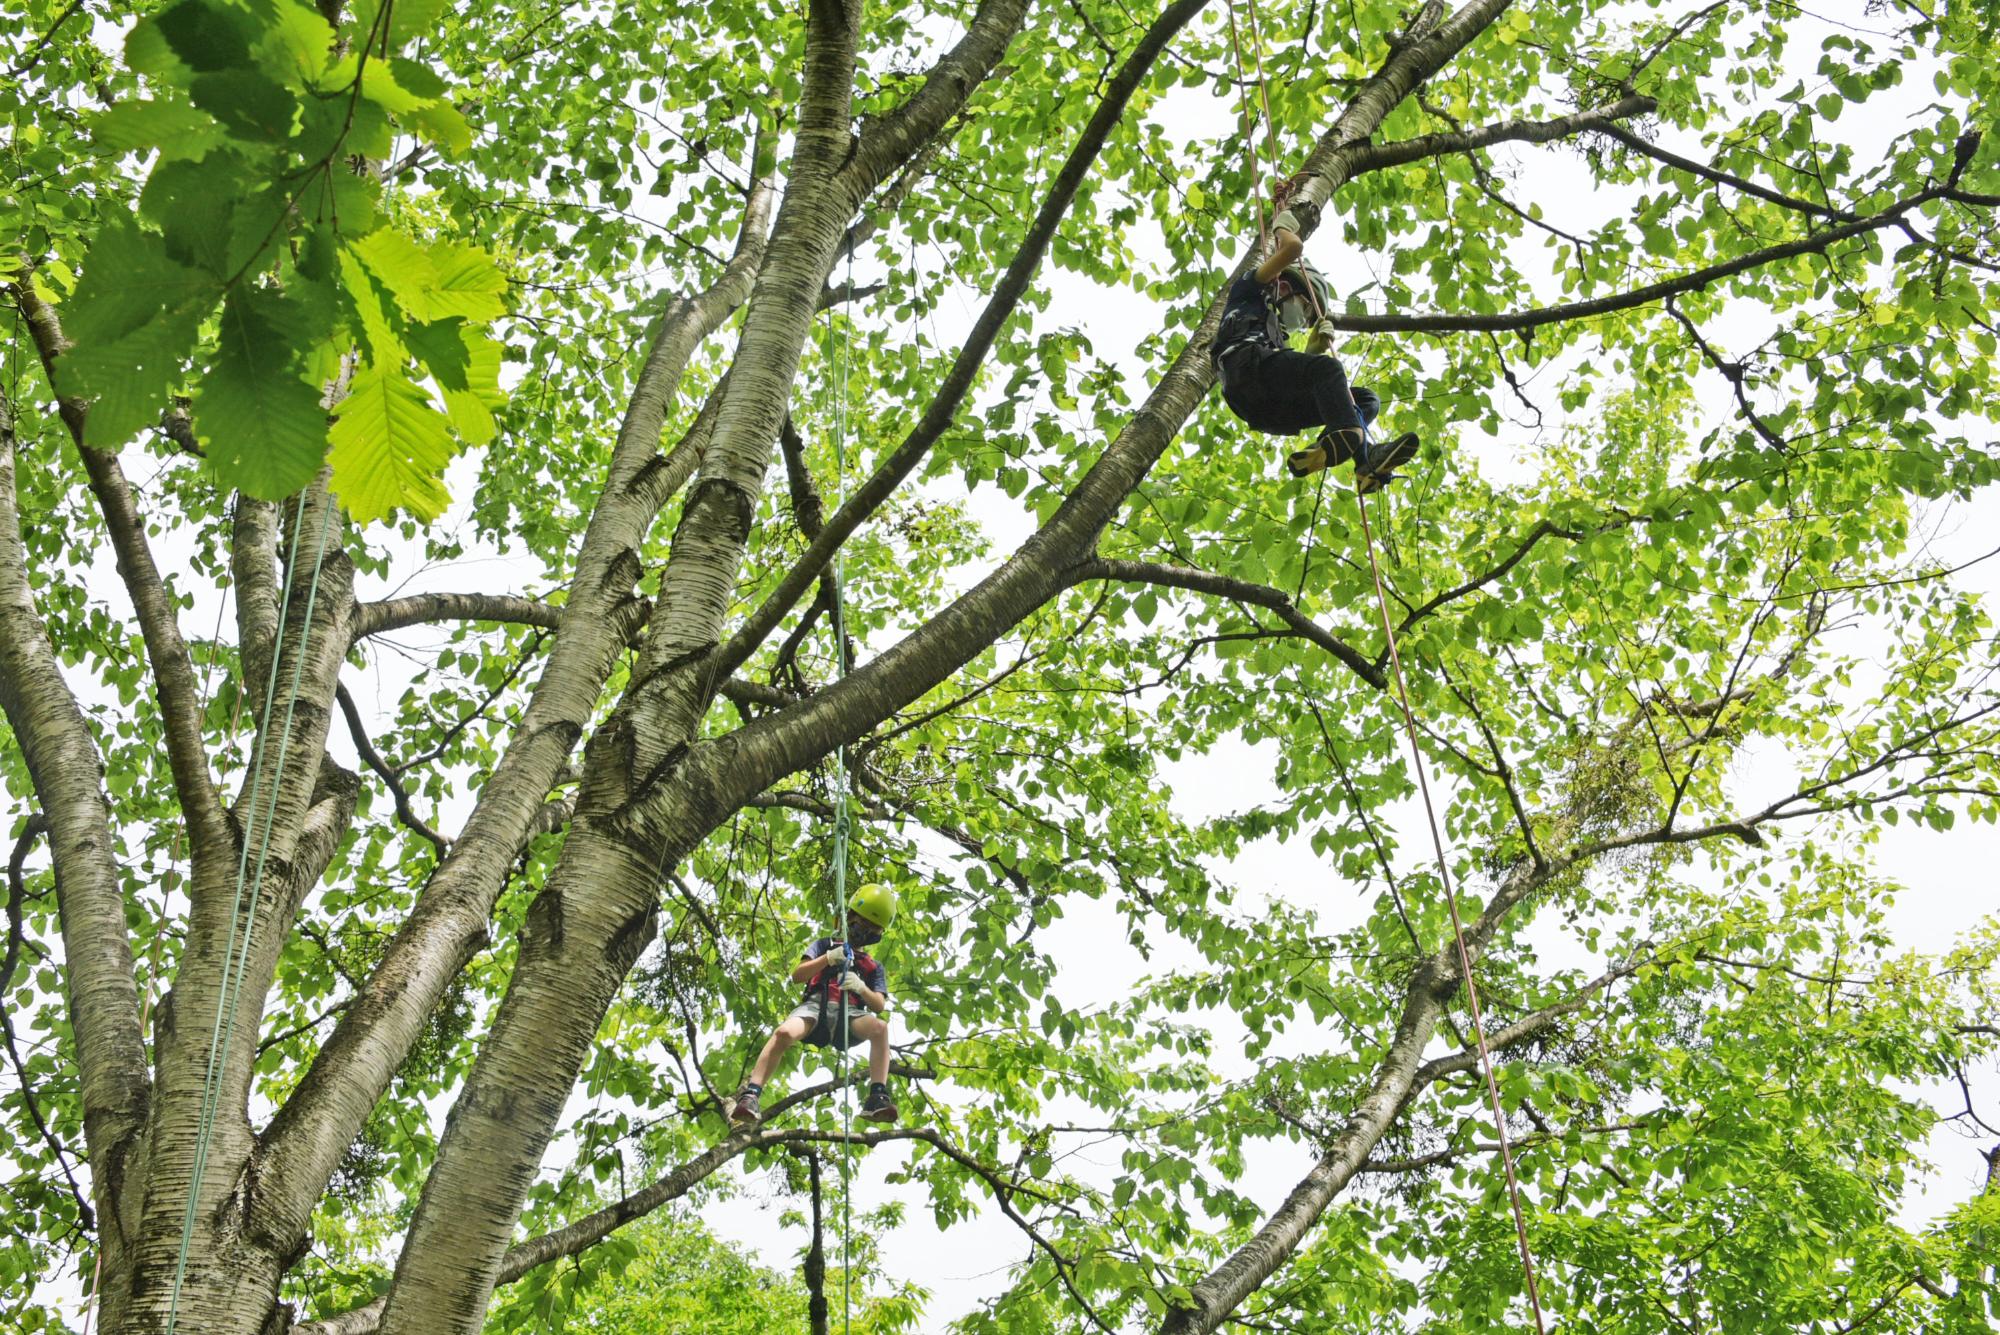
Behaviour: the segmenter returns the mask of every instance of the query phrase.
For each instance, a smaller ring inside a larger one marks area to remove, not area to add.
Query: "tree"
[[[1117,6],[567,8],[182,1],[141,18],[114,61],[75,6],[28,5],[9,70],[11,355],[0,446],[0,697],[17,821],[9,896],[10,1216],[24,1274],[79,1232],[93,1243],[103,1330],[264,1331],[303,1315],[317,1332],[476,1331],[497,1288],[594,1245],[735,1161],[809,1145],[905,1143],[941,1222],[987,1203],[1021,1226],[1036,1255],[978,1326],[1196,1330],[1326,1308],[1358,1330],[1397,1312],[1455,1331],[1517,1324],[1521,1266],[1496,1192],[1442,885],[1398,859],[1384,810],[1407,793],[1388,656],[1352,504],[1270,481],[1269,452],[1207,395],[1221,286],[1254,252],[1250,128],[1167,129],[1251,91],[1203,0],[1138,19]],[[1976,1328],[1993,1314],[1994,1187],[1923,1233],[1896,1224],[1893,1201],[1937,1115],[1891,1085],[1992,1051],[1993,933],[1932,961],[1891,951],[1864,852],[1878,822],[1994,819],[1999,745],[1988,613],[1923,557],[1919,518],[1991,483],[1998,156],[1979,18],[1888,3],[1858,32],[1755,3],[1625,9],[1466,3],[1264,6],[1277,160],[1307,225],[1388,260],[1334,317],[1398,416],[1433,442],[1418,503],[1374,509],[1387,601],[1446,832],[1551,1308],[1602,1329]],[[800,1075],[764,1130],[726,1129],[718,1098],[783,999],[777,977],[826,907],[829,760],[845,747],[858,787],[858,872],[908,883],[906,1065],[916,1124],[849,1135],[830,1111],[835,1080]],[[1083,897],[1121,910],[1136,950],[1169,932],[1214,964],[1094,1013],[1064,1005],[1034,934]],[[1302,903],[1242,901],[1202,863],[1268,834],[1310,837],[1334,884],[1382,887],[1363,927],[1332,933]],[[446,459],[492,435],[466,482],[473,539],[534,563],[521,588],[371,596],[402,553],[450,566],[468,543],[434,529]],[[1166,801],[1160,763],[1235,735],[1274,750],[1283,805],[1192,825]],[[1531,481],[1493,483],[1453,443],[1532,395],[1542,370],[1570,427],[1539,446]],[[1090,330],[1048,317],[1059,285],[1125,288],[1159,311],[1141,394]],[[1631,217],[1522,196],[1503,155],[1549,143]],[[401,631],[450,627],[386,717],[342,686]],[[1126,1163],[1108,1188],[1064,1169],[1056,1091],[1097,1106]],[[953,476],[1019,501],[1034,531],[1003,558],[928,481]],[[1252,1141],[1311,1145],[1313,1168],[1274,1209],[1230,1185]],[[1190,993],[1241,1018],[1255,1071],[1217,1084]],[[1838,136],[1918,76],[1935,92],[1863,152]],[[1746,797],[1730,766],[1761,748],[1791,758],[1797,782]],[[841,679],[821,643],[838,582],[859,662]],[[635,1146],[656,1180],[577,1215]],[[212,588],[228,589],[233,634],[182,624]],[[926,330],[953,291],[979,301],[964,333]],[[84,593],[98,552],[115,557],[121,606]],[[1701,383],[1725,389],[1735,417],[1697,426]],[[1279,1058],[1273,1037],[1306,1024],[1323,1043]],[[1885,660],[1864,674],[1854,645],[1887,630]],[[1157,224],[1162,260],[1125,235]]]

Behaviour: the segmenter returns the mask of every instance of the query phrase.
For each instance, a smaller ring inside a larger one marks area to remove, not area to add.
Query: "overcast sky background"
[[[884,1250],[891,1271],[932,1291],[925,1330],[934,1330],[1006,1288],[1010,1269],[1028,1254],[1027,1240],[994,1212],[940,1233],[919,1193],[883,1183],[907,1152],[892,1147],[866,1156],[857,1176],[857,1210],[899,1198],[911,1208]],[[1910,887],[1891,917],[1897,941],[1912,950],[1941,950],[2000,903],[1993,869],[2000,864],[2000,829],[1961,821],[1948,836],[1903,825],[1886,833],[1874,852],[1877,871]],[[1110,903],[1078,901],[1036,939],[1060,968],[1055,990],[1071,1010],[1116,1002],[1143,976],[1200,962],[1170,945],[1146,962],[1125,946],[1125,925]],[[1261,893],[1315,909],[1329,932],[1361,922],[1373,891],[1343,883],[1301,837],[1285,844],[1269,837],[1212,870],[1241,889],[1245,913]],[[1193,821],[1278,800],[1272,747],[1231,742],[1164,768],[1178,813]],[[1083,327],[1101,356],[1117,356],[1129,370],[1136,402],[1153,374],[1131,351],[1162,319],[1149,301],[1064,274],[1045,322]],[[1517,147],[1494,151],[1520,169],[1511,193],[1518,203],[1538,202],[1564,227],[1585,226],[1623,210],[1634,193],[1600,190],[1571,150]],[[800,1202],[779,1192],[771,1175],[741,1173],[736,1197],[702,1208],[704,1223],[777,1267],[794,1267],[806,1238],[802,1229],[780,1227],[779,1214]],[[420,550],[412,551],[385,580],[359,578],[358,597],[467,587],[521,589],[537,584],[534,568],[477,544],[459,565],[425,571]],[[1933,1139],[1935,1170],[1906,1203],[1911,1223],[1932,1218],[1976,1189],[1983,1166],[1973,1144],[1942,1128]],[[1990,490],[1972,505],[1934,509],[1931,557],[1945,566],[1973,560],[2000,543],[2000,495]],[[1532,477],[1535,426],[1513,421],[1496,440],[1479,433],[1430,445],[1470,455],[1496,480],[1518,482]],[[1894,111],[1914,112],[1928,98],[1928,77],[1914,70],[1897,93],[1880,96],[1868,115],[1845,117],[1836,128],[1864,160],[1904,126]],[[1267,1145],[1252,1150],[1241,1188],[1272,1207],[1312,1164],[1305,1146]],[[989,487],[967,502],[992,537],[993,564],[1009,555],[1033,526],[1017,505]],[[1211,134],[1234,115],[1202,91],[1181,89],[1156,112],[1168,127],[1190,139]],[[377,700],[389,711],[418,670],[399,655],[382,653],[349,682],[364,709]],[[1329,225],[1309,248],[1338,291],[1353,289],[1382,258],[1345,249]],[[1735,784],[1746,800],[1763,800],[1792,787],[1784,756],[1758,753],[1738,764]],[[1420,809],[1403,802],[1383,814],[1402,835],[1398,872],[1425,859]],[[982,295],[956,291],[937,314],[935,334],[947,344],[974,319]],[[120,616],[130,609],[107,553],[90,575],[93,592]],[[1527,389],[1549,416],[1541,432],[1558,431],[1557,367],[1543,370]],[[1724,349],[1746,347],[1760,337],[1753,312],[1710,330]],[[183,625],[205,635],[220,610],[215,590],[199,587]],[[1960,586],[2000,597],[2000,559],[1977,565],[1956,577]],[[1807,76],[1818,55],[1819,38],[1842,24],[1805,28],[1788,64]],[[461,460],[451,481],[460,503],[443,522],[469,534],[465,501],[472,493],[472,464]],[[1702,382],[1710,422],[1726,419],[1735,408],[1719,375]],[[1977,1091],[1990,1119],[2000,1101],[2000,1081],[1989,1066]],[[1289,442],[1271,441],[1269,486],[1290,487],[1280,464]],[[1131,239],[1144,253],[1163,254],[1156,223],[1136,230]],[[1531,232],[1517,258],[1524,269],[1540,269],[1541,237]],[[1369,342],[1355,339],[1343,349],[1364,383]],[[331,746],[343,763],[355,764],[344,729],[335,728]],[[1664,135],[1666,146],[1702,159],[1705,146]],[[1279,1046],[1288,1052],[1317,1042],[1321,1035],[1295,1032]],[[966,500],[957,483],[942,480],[931,488],[940,499]],[[440,813],[439,828],[454,830],[466,815],[463,805]],[[1154,480],[1170,485],[1177,450],[1155,469]],[[1248,1063],[1217,1063],[1222,1076],[1243,1075]],[[1231,1019],[1211,1012],[1206,1017],[1226,1039]],[[1243,233],[1255,231],[1255,211],[1245,200]],[[1118,1163],[1115,1145],[1103,1154],[1106,1179]],[[59,1291],[77,1292],[72,1273],[53,1281]],[[186,555],[167,550],[161,563],[171,569]],[[1501,385],[1502,413],[1519,406]],[[117,33],[100,31],[106,49],[117,50]],[[967,587],[991,566],[963,571]],[[1395,430],[1393,402],[1383,424]]]

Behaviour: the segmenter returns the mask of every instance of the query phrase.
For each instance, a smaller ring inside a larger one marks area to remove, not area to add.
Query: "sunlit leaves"
[[[352,517],[363,524],[385,516],[393,509],[404,508],[426,521],[440,513],[449,499],[439,479],[454,449],[446,418],[431,405],[428,397],[399,371],[373,366],[356,376],[331,431],[334,488]]]
[[[492,410],[500,401],[496,358],[480,328],[504,312],[505,279],[481,248],[445,238],[416,240],[407,224],[382,218],[373,173],[354,171],[350,158],[386,154],[396,125],[452,153],[468,150],[471,137],[448,84],[424,63],[394,53],[441,15],[438,7],[398,6],[389,25],[377,10],[363,16],[367,40],[342,56],[327,20],[299,0],[260,0],[240,7],[213,0],[182,0],[140,21],[126,39],[127,60],[155,84],[154,97],[117,102],[92,122],[97,143],[108,154],[160,152],[141,195],[143,227],[115,214],[102,225],[83,263],[84,283],[61,311],[72,344],[60,371],[67,391],[91,402],[86,431],[91,444],[112,448],[159,420],[201,342],[215,342],[194,384],[195,426],[219,483],[267,499],[279,499],[311,477],[329,445],[317,387],[299,375],[332,373],[347,352],[362,385],[414,388],[404,376],[403,326],[456,321],[436,375],[462,439],[481,444],[493,436]],[[419,471],[447,455],[432,435],[438,415],[379,403],[336,452],[337,460],[394,461],[369,476],[336,479],[372,519],[399,507],[429,516],[443,504],[440,480]],[[342,251],[360,259],[373,279],[345,271],[346,299],[328,295]],[[226,294],[222,324],[207,322]]]

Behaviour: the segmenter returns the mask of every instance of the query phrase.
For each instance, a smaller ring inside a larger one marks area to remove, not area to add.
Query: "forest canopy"
[[[2000,1328],[2000,931],[1989,868],[2000,811],[2000,665],[1992,619],[2000,178],[1993,6],[1886,0],[1819,13],[1786,0],[1267,0],[575,5],[563,0],[23,0],[1,16],[0,765],[7,870],[0,998],[0,1317],[10,1329],[332,1335],[679,1328],[905,1331],[1970,1332]],[[1420,450],[1391,487],[1362,498],[1350,468],[1289,477],[1291,438],[1252,430],[1224,399],[1212,350],[1232,282],[1265,257],[1280,204],[1328,281],[1321,337]],[[869,1047],[778,1062],[755,1120],[734,1116],[768,1035],[824,976],[800,965],[864,884],[893,890],[893,914],[853,990],[886,1032],[891,1119],[864,1120]]]

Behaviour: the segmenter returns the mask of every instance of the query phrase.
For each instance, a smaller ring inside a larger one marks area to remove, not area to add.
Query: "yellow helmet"
[[[860,886],[849,901],[847,908],[881,929],[886,930],[894,920],[898,907],[898,896],[894,889],[878,883],[871,883]]]

